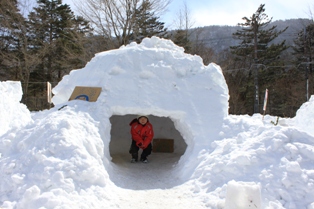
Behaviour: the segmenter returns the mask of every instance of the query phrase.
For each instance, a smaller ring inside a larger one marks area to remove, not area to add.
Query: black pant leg
[[[132,156],[132,158],[136,159],[137,161],[138,157],[138,154],[139,148],[136,144],[136,141],[132,140],[132,141],[129,152]]]
[[[141,155],[141,159],[145,159],[147,156],[151,154],[152,150],[152,144],[150,143],[143,151]]]

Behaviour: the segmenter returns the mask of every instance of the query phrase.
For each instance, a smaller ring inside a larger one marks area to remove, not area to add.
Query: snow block
[[[261,209],[261,192],[260,185],[259,185],[254,182],[237,182],[233,180],[233,181],[228,182],[227,189],[227,191],[225,203],[225,209],[253,209],[251,208],[257,209]]]

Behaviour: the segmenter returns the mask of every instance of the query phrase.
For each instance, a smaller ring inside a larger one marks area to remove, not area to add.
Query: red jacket
[[[137,142],[136,143],[138,146],[141,142],[142,143],[142,147],[145,149],[151,142],[153,138],[154,135],[153,128],[152,124],[148,121],[147,122],[144,126],[139,123],[137,119],[135,119],[130,123],[131,129],[131,131],[132,139]]]

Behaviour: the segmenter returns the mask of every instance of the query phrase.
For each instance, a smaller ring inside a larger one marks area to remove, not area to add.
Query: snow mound
[[[22,127],[28,123],[31,122],[31,115],[29,111],[25,105],[20,103],[22,96],[22,92],[21,83],[16,81],[8,81],[6,82],[0,82],[0,93],[1,91],[0,98],[0,116],[1,114],[0,121],[0,136],[6,133],[8,130],[17,128]]]
[[[261,114],[257,114],[251,117],[247,115],[234,116],[230,115],[225,121],[221,133],[221,139],[212,142],[211,149],[202,153],[200,163],[195,170],[194,176],[195,176],[196,185],[203,185],[199,188],[199,192],[205,189],[208,191],[218,190],[220,194],[224,194],[225,199],[226,182],[232,181],[243,182],[254,182],[260,184],[261,188],[261,194],[264,206],[261,208],[299,208],[303,205],[309,205],[313,200],[311,191],[314,189],[314,180],[312,163],[314,162],[314,137],[311,136],[304,132],[300,132],[296,127],[273,125],[271,117],[266,117],[263,122]],[[207,203],[215,208],[216,205],[210,203],[212,199]],[[217,188],[217,185],[225,185],[222,187]]]
[[[102,127],[109,127],[109,119],[112,115],[141,114],[170,118],[174,123],[176,128],[180,133],[188,146],[186,154],[182,159],[186,162],[195,160],[188,157],[191,153],[198,153],[200,149],[210,145],[211,141],[218,137],[220,128],[224,119],[228,114],[228,89],[220,67],[213,63],[205,67],[200,57],[186,54],[182,47],[178,47],[172,41],[153,37],[144,39],[141,44],[132,43],[119,49],[103,52],[96,55],[83,69],[71,71],[69,75],[64,77],[60,83],[53,90],[54,96],[52,100],[54,104],[61,105],[67,102],[75,86],[94,86],[101,87],[102,91],[92,110]],[[110,139],[110,129],[106,129],[103,137],[105,149],[105,156],[110,159],[108,150]],[[190,175],[193,170],[193,166],[185,169],[185,175]]]
[[[68,108],[63,110],[62,114],[54,109],[38,113],[40,115],[34,115],[34,123],[17,132],[14,136],[8,135],[2,140],[7,142],[1,147],[0,151],[4,158],[1,161],[2,179],[1,188],[6,188],[1,191],[1,200],[13,199],[13,202],[4,202],[4,204],[13,205],[17,208],[38,208],[42,207],[49,208],[60,205],[75,205],[75,194],[80,191],[88,191],[92,185],[94,187],[106,186],[106,180],[108,175],[104,168],[103,161],[103,143],[100,137],[96,123],[88,114],[76,109]]]
[[[309,101],[304,103],[299,109],[297,112],[295,117],[294,118],[295,125],[304,131],[308,132],[309,133],[314,136],[314,121],[312,117],[310,117],[308,116],[314,115],[314,95],[312,95]]]

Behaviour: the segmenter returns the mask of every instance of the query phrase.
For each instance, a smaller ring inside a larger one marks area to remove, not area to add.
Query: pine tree
[[[152,4],[150,1],[146,0],[147,1],[143,1],[141,5],[135,11],[135,20],[133,26],[133,32],[130,39],[131,41],[135,41],[139,43],[146,37],[150,37],[154,36],[163,37],[166,35],[167,28],[164,27],[164,23],[159,21],[158,22],[159,17],[156,17],[153,12],[151,12],[152,8]]]
[[[0,72],[2,79],[23,80],[24,71],[23,73],[24,57],[25,41],[24,37],[25,31],[25,20],[21,14],[18,8],[18,4],[16,0],[1,0],[0,3],[0,58]]]
[[[75,17],[68,4],[62,4],[62,0],[38,0],[37,2],[38,6],[34,8],[32,12],[29,13],[27,22],[28,50],[34,60],[29,77],[30,83],[23,95],[23,100],[30,110],[36,110],[48,107],[48,104],[41,101],[39,105],[33,99],[44,94],[46,90],[45,82],[49,81],[54,85],[61,80],[64,75],[68,73],[73,69],[76,69],[84,66],[86,62],[84,44],[86,40],[86,36],[90,31],[90,29],[87,21],[80,17]]]
[[[306,83],[302,89],[301,91],[306,92],[306,99],[305,101],[308,101],[309,97],[309,95],[313,94],[314,90],[314,84],[313,86],[314,79],[313,75],[314,57],[314,25],[313,20],[311,23],[307,25],[304,29],[299,32],[297,37],[294,41],[295,45],[293,47],[293,53],[295,57],[296,70],[298,71],[298,74],[304,76]],[[305,87],[305,91],[303,90]],[[304,101],[303,99],[301,100]]]
[[[232,53],[236,56],[235,60],[239,68],[247,69],[247,83],[238,89],[244,89],[244,98],[254,98],[254,113],[258,113],[260,108],[259,103],[259,89],[262,85],[265,88],[269,87],[281,74],[284,68],[270,68],[270,66],[285,66],[279,59],[282,52],[288,48],[285,44],[285,40],[277,44],[273,42],[278,36],[287,30],[287,26],[284,30],[277,31],[276,26],[268,27],[272,20],[272,18],[268,18],[268,16],[265,12],[265,4],[261,4],[255,13],[250,18],[246,17],[241,18],[246,22],[237,24],[242,28],[232,35],[241,42],[239,45],[230,47]],[[247,108],[253,107],[252,102],[253,100],[248,100],[246,103]],[[258,67],[263,65],[262,69]],[[254,69],[255,73],[251,74]]]
[[[272,63],[277,59],[281,52],[287,49],[284,41],[278,44],[271,43],[276,38],[281,34],[286,31],[287,27],[284,30],[276,31],[276,26],[268,27],[269,23],[271,23],[272,19],[267,17],[269,16],[265,14],[265,4],[261,4],[258,9],[250,18],[245,17],[241,18],[246,22],[237,24],[242,27],[241,30],[237,30],[237,32],[233,34],[234,38],[240,40],[240,44],[236,46],[231,46],[230,48],[232,53],[236,55],[240,60],[244,60],[251,59],[249,63],[252,63],[252,59],[256,61],[260,64],[268,65]]]
[[[39,79],[42,81],[57,81],[61,80],[62,76],[74,68],[81,67],[84,63],[78,59],[84,53],[83,40],[84,36],[90,31],[87,21],[80,17],[75,17],[68,4],[62,4],[62,0],[39,0],[36,2],[40,5],[33,10],[29,15],[28,27],[31,40],[31,46],[33,53],[40,57],[42,61],[37,68],[37,69],[33,74],[34,78]]]
[[[292,47],[294,52],[295,53],[293,53],[296,59],[296,65],[300,67],[299,68],[304,70],[305,73],[304,69],[308,68],[309,72],[313,73],[313,65],[314,63],[312,63],[314,60],[314,23],[310,23],[312,24],[307,25],[304,29],[299,32],[297,37],[294,41],[295,45]]]
[[[191,49],[191,43],[188,37],[188,31],[186,30],[179,29],[174,32],[173,41],[175,44],[184,48],[186,53],[190,53]]]

